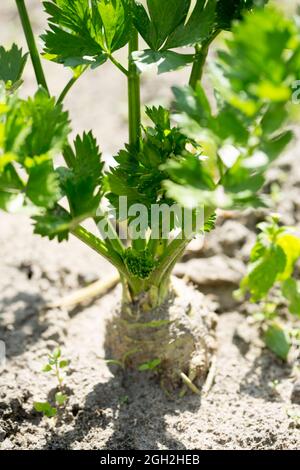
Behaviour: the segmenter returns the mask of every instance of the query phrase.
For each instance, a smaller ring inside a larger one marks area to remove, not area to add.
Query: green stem
[[[162,281],[168,272],[170,267],[177,261],[184,251],[190,240],[184,238],[183,234],[179,234],[168,246],[165,251],[161,258],[158,266],[152,274],[151,279],[154,284],[159,285]]]
[[[201,45],[197,44],[195,48],[196,52],[194,64],[193,65],[189,82],[189,85],[195,90],[197,83],[201,81],[203,74],[206,61],[208,54],[209,48],[214,39],[217,37],[221,30],[216,30],[212,36],[205,42]]]
[[[59,96],[59,97],[56,104],[61,104],[64,100],[67,94],[70,90],[72,87],[82,75],[88,68],[88,65],[87,65],[82,68],[82,70],[78,74],[73,76],[66,85]]]
[[[195,89],[198,82],[201,81],[203,75],[204,67],[207,58],[208,52],[208,47],[203,45],[204,46],[196,45],[196,51],[195,60],[193,65],[191,74],[189,82],[189,85],[194,89]]]
[[[170,242],[160,259],[158,266],[152,274],[151,278],[152,282],[161,283],[165,276],[169,276],[178,259],[182,256],[187,246],[192,238],[190,237],[186,238],[182,231],[177,237]],[[206,207],[204,215],[204,223],[215,213],[216,208],[214,207]]]
[[[73,76],[68,82],[67,84],[62,91],[58,98],[56,103],[57,105],[61,104],[64,100],[66,96],[74,84],[75,84],[79,77],[77,77]]]
[[[112,63],[124,74],[128,77],[129,75],[129,73],[123,65],[119,62],[111,55],[109,55],[109,58]]]
[[[109,247],[101,240],[81,226],[78,226],[70,230],[74,236],[80,240],[99,254],[101,255],[118,269],[120,273],[127,277],[128,273],[126,268],[120,256],[113,250]]]
[[[132,53],[138,50],[138,33],[136,29],[132,27],[131,37],[129,43],[129,60],[128,83],[128,96],[129,118],[129,142],[131,145],[138,146],[141,132],[141,126],[140,91],[140,78],[139,73],[135,64],[132,58]]]
[[[99,228],[99,223],[104,219],[105,219],[109,232],[108,236],[106,240],[106,245],[107,245],[113,249],[118,253],[121,255],[124,253],[125,248],[114,227],[112,223],[106,215],[99,210],[98,209],[98,214],[95,218],[94,216],[94,221],[97,226],[98,230]],[[102,232],[101,235],[103,236]]]
[[[49,94],[49,91],[45,77],[42,66],[39,53],[36,44],[32,28],[26,7],[24,0],[15,0],[18,10],[24,32],[26,39],[32,62],[34,69],[38,85],[42,86]]]

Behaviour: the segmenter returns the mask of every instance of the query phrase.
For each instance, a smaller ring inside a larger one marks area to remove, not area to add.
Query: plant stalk
[[[204,70],[204,66],[207,58],[209,46],[207,45],[196,45],[196,53],[195,60],[193,65],[191,74],[189,82],[189,85],[195,90],[197,84],[202,78]]]
[[[26,7],[24,0],[15,0],[17,6],[23,29],[27,43],[33,66],[35,73],[36,78],[38,85],[42,86],[49,94],[49,91],[44,73],[41,62],[39,53],[36,44],[32,28]]]
[[[200,82],[203,76],[204,68],[207,59],[209,48],[214,39],[220,34],[220,30],[216,30],[212,36],[206,41],[202,44],[197,44],[195,48],[196,53],[195,56],[195,60],[193,65],[189,82],[189,85],[195,90],[198,82]]]
[[[115,251],[110,248],[112,247],[107,247],[105,243],[83,227],[80,225],[70,230],[73,235],[95,251],[102,256],[116,267],[120,273],[127,277],[128,273],[126,268],[123,262],[121,257]]]
[[[70,90],[77,81],[83,74],[86,70],[87,70],[88,66],[86,66],[82,68],[81,72],[73,76],[68,82],[62,91],[57,100],[56,104],[61,104],[64,100],[66,96]]]
[[[139,73],[135,64],[132,58],[132,53],[138,50],[138,32],[133,26],[131,36],[129,43],[129,57],[128,80],[128,97],[129,119],[129,143],[134,146],[138,146],[141,133],[141,118],[140,85],[140,78]]]

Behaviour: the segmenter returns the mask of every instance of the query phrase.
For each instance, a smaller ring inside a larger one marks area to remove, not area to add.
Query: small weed
[[[55,402],[53,407],[49,402],[35,402],[34,407],[37,412],[43,413],[43,415],[49,418],[56,416],[59,408],[64,407],[68,400],[68,396],[63,392],[64,384],[64,375],[63,371],[68,367],[69,361],[61,358],[61,348],[56,348],[53,353],[48,355],[48,361],[46,365],[42,368],[42,372],[51,373],[56,377],[58,385],[58,390],[55,395],[54,402]]]

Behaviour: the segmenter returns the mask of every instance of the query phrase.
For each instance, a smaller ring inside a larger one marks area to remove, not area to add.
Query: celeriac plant
[[[132,0],[48,0],[43,3],[48,17],[48,29],[42,36],[44,43],[43,57],[69,68],[72,76],[58,97],[52,97],[44,74],[24,0],[16,1],[39,87],[34,97],[24,100],[17,95],[26,58],[16,46],[9,50],[0,49],[0,149],[0,207],[10,212],[24,207],[33,216],[35,233],[63,242],[72,234],[113,264],[119,270],[127,310],[134,316],[132,306],[139,305],[138,318],[148,322],[155,331],[162,325],[146,312],[161,305],[169,296],[171,271],[194,235],[213,228],[217,208],[257,207],[266,203],[258,193],[263,186],[265,171],[291,141],[292,133],[285,129],[293,81],[298,77],[300,45],[297,24],[274,9],[262,10],[266,0],[148,0],[142,4]],[[86,70],[100,67],[109,60],[128,80],[128,112],[129,142],[115,158],[116,165],[106,171],[100,149],[91,131],[77,136],[73,144],[69,141],[70,125],[68,113],[63,109],[64,98]],[[191,66],[188,87],[175,89],[174,113],[161,107],[145,109],[151,125],[141,125],[140,74],[154,65],[160,74]],[[210,71],[215,92],[215,104],[211,104],[201,84],[201,80],[210,46],[222,30],[232,30],[226,41],[226,49],[219,52]],[[186,233],[177,215],[171,217],[167,233],[162,216],[155,224],[150,223],[152,207],[156,205],[172,207],[176,202],[192,216],[192,228]],[[137,222],[131,213],[124,215],[120,207],[125,197],[128,207],[143,205],[148,216],[147,223]],[[100,229],[101,235],[96,237],[81,224],[91,218]],[[125,65],[116,59],[115,52],[128,47],[128,61]],[[65,166],[54,166],[54,157],[63,154]],[[125,223],[129,229],[125,241],[120,235]],[[195,222],[201,210],[204,214],[201,227]],[[139,49],[139,37],[147,44],[144,50]],[[162,362],[159,356],[148,358]],[[67,207],[60,202],[67,199]]]

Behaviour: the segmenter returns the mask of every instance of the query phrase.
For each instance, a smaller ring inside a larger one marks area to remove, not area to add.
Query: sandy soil
[[[231,295],[238,282],[253,240],[255,222],[263,215],[250,213],[227,220],[220,220],[220,225],[205,241],[204,248],[196,253],[193,271],[188,254],[176,272],[179,276],[187,275],[215,302],[219,317],[215,380],[209,394],[201,397],[189,394],[182,398],[166,395],[155,378],[143,373],[125,375],[116,369],[110,368],[104,360],[105,326],[120,295],[119,287],[90,305],[70,311],[59,309],[45,311],[42,304],[56,299],[98,278],[105,278],[113,272],[111,267],[75,239],[61,245],[33,236],[30,221],[24,216],[11,216],[0,213],[0,339],[6,342],[7,362],[0,374],[0,449],[7,449],[296,449],[300,447],[300,427],[290,416],[291,412],[300,413],[299,405],[292,404],[290,398],[297,375],[295,371],[296,357],[284,364],[265,349],[250,318],[246,317],[248,306],[235,304]],[[126,140],[124,82],[111,66],[107,65],[78,84],[67,101],[76,132],[93,127],[105,152],[110,155]],[[33,402],[54,397],[56,381],[40,371],[48,354],[59,343],[64,356],[72,361],[66,379],[66,386],[70,397],[66,409],[55,419],[42,418],[33,408]],[[277,168],[270,172],[270,181],[279,182],[284,188],[278,206],[287,223],[300,223],[299,166],[296,161],[298,148],[293,147]],[[11,0],[1,0],[0,42],[7,43],[21,38],[21,31]],[[146,102],[166,101],[169,95],[165,93],[176,77],[172,74],[158,80],[151,75],[144,79],[143,94]],[[65,72],[53,64],[47,64],[51,88],[56,94],[60,89]],[[40,13],[40,1],[30,0],[36,32],[42,31],[43,23]],[[34,92],[34,76],[27,65],[25,94]],[[228,270],[220,276],[213,276],[208,268],[224,262]],[[183,82],[186,75],[180,73],[176,78],[177,83]],[[199,267],[206,263],[207,269],[195,271],[195,262]],[[232,258],[236,259],[239,265],[232,265]]]

